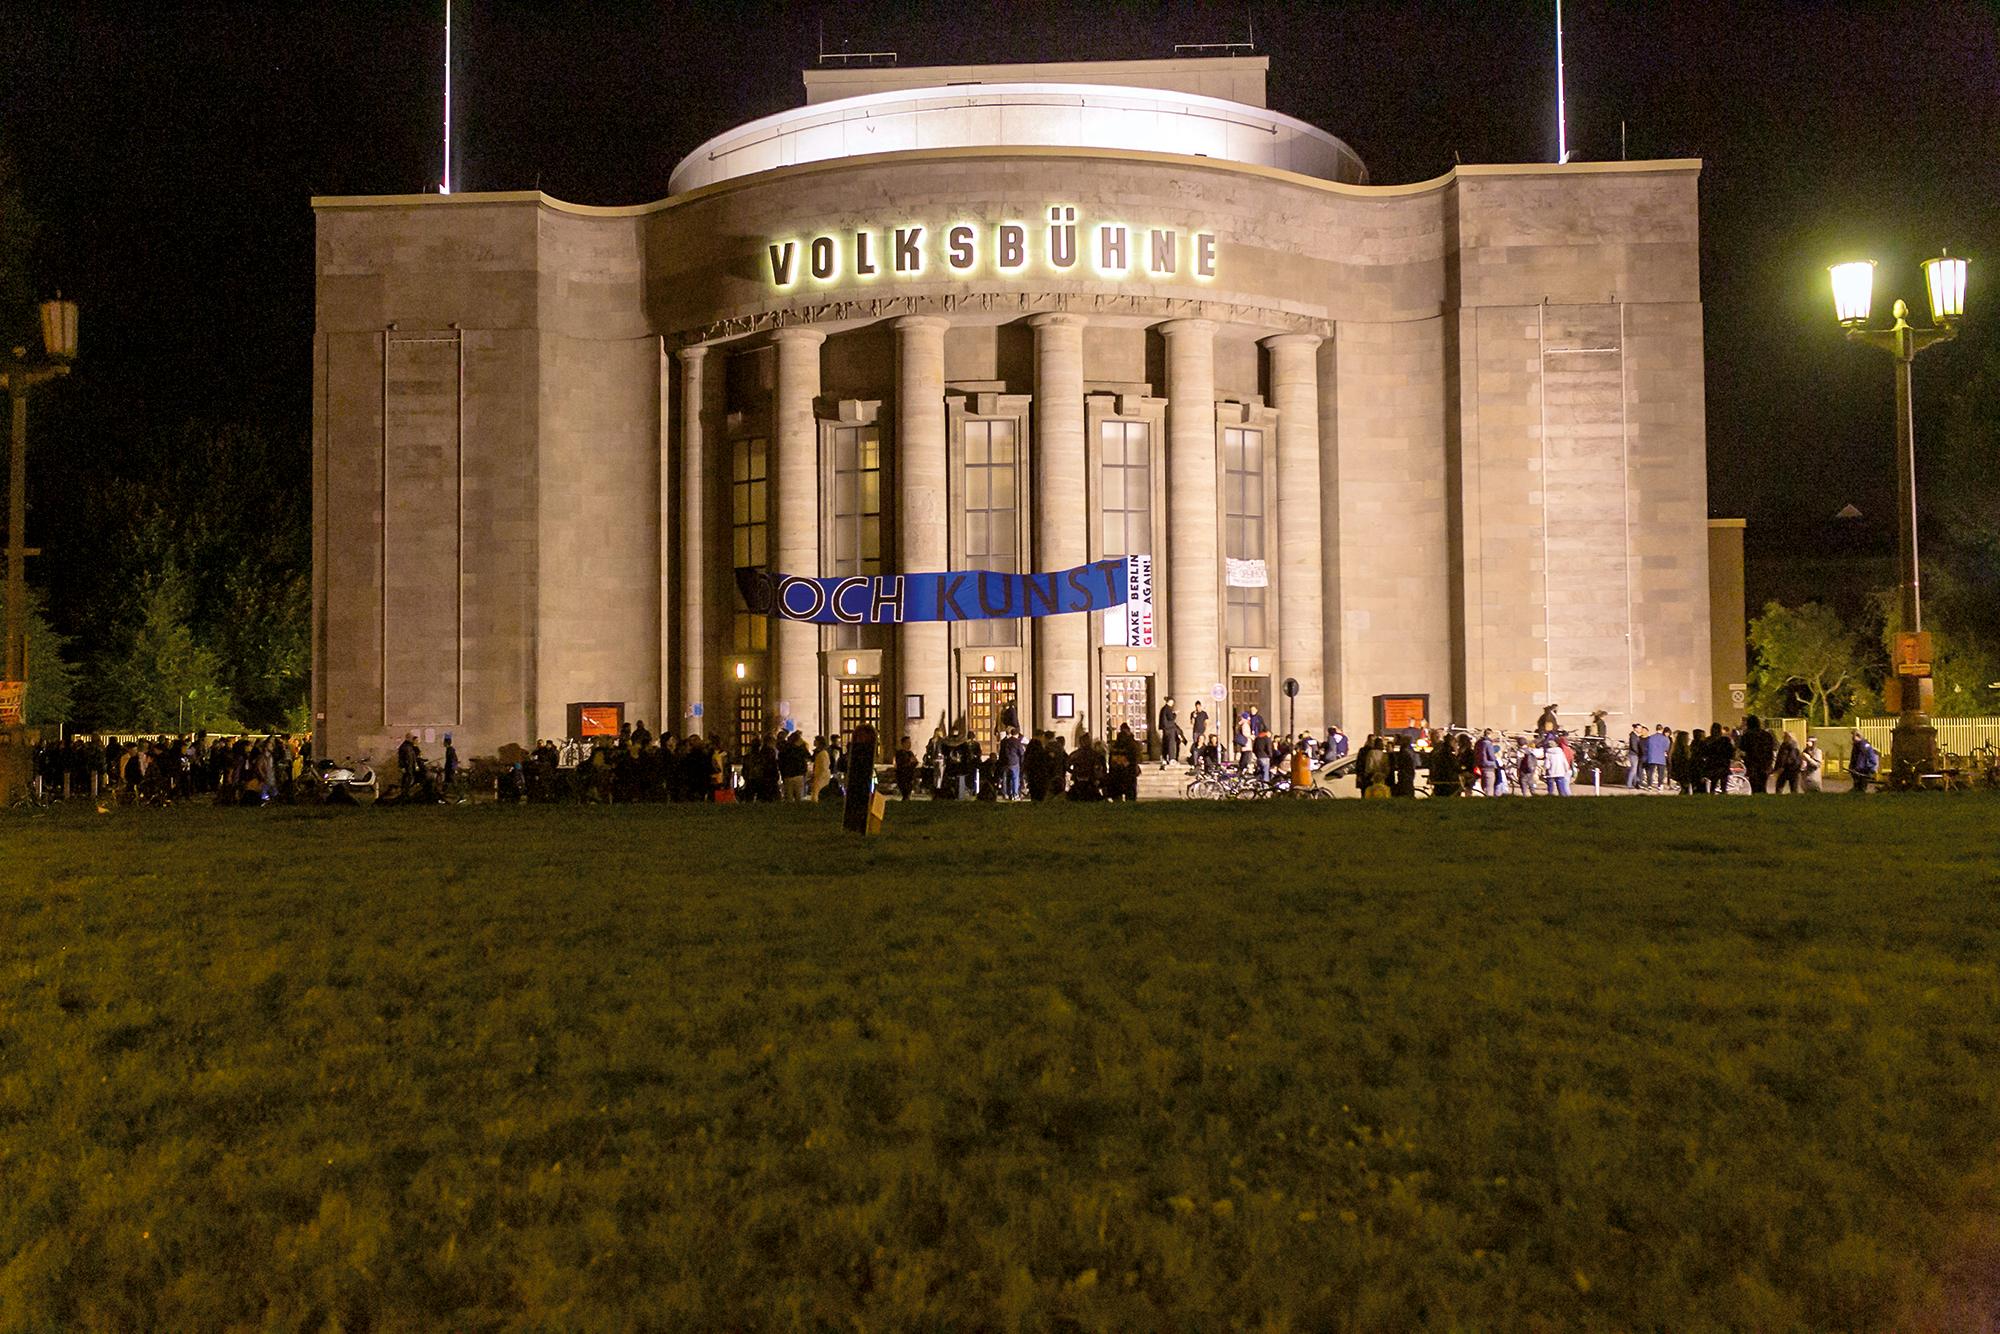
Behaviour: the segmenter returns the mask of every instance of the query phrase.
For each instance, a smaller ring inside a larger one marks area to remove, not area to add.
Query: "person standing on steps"
[[[1160,766],[1163,770],[1180,759],[1179,726],[1173,699],[1167,698],[1159,711],[1157,721],[1159,742]]]

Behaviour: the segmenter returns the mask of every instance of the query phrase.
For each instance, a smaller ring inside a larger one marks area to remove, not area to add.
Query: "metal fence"
[[[1830,772],[1845,773],[1853,732],[1857,730],[1882,753],[1885,773],[1897,717],[1863,718],[1855,723],[1807,727],[1803,720],[1784,719],[1786,729],[1796,733],[1803,728],[1818,741],[1826,757],[1826,767]],[[1939,751],[1964,756],[1985,743],[2000,746],[2000,717],[1934,717],[1930,720],[1937,730]]]

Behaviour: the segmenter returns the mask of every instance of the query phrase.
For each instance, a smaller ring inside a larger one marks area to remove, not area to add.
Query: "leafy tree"
[[[55,631],[46,619],[42,597],[30,587],[27,606],[26,629],[28,654],[27,671],[28,686],[25,703],[25,721],[32,726],[50,726],[67,721],[73,714],[76,680],[75,668],[63,657],[70,640]],[[0,581],[0,626],[5,626],[6,592],[4,581]]]
[[[286,727],[305,708],[310,674],[309,625],[311,610],[310,580],[307,574],[243,562],[227,573],[223,584],[234,612],[215,627],[226,680],[241,718],[253,728]]]
[[[105,567],[87,613],[93,623],[118,629],[109,635],[115,652],[140,631],[148,613],[145,592],[159,570],[176,570],[184,620],[194,640],[216,658],[216,678],[229,697],[228,712],[256,727],[277,727],[304,711],[309,673],[310,569],[309,448],[247,425],[191,423],[163,436],[120,477],[103,481],[92,505],[98,512],[122,516],[115,540],[103,544]],[[101,720],[114,726],[126,721],[107,689]]]
[[[123,651],[101,665],[99,715],[119,726],[132,726],[147,731],[236,730],[229,694],[221,679],[221,664],[216,654],[197,640],[189,619],[190,584],[177,567],[169,565],[144,581],[138,593],[139,621]]]
[[[1980,716],[1993,714],[2000,700],[1989,684],[2000,679],[2000,659],[1980,630],[1985,611],[1980,601],[1946,565],[1925,561],[1922,566],[1925,624],[1932,638],[1933,715],[1941,716]],[[1879,590],[1873,597],[1882,622],[1883,675],[1890,676],[1895,635],[1902,629],[1900,589]]]
[[[1864,664],[1856,634],[1833,609],[1812,601],[1794,609],[1769,601],[1761,614],[1749,623],[1749,641],[1758,662],[1751,675],[1759,708],[1784,715],[1790,692],[1796,689],[1811,706],[1817,707],[1823,725],[1831,722],[1834,699],[1862,680]]]

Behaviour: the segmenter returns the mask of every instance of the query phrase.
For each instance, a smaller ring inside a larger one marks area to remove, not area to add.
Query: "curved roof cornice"
[[[1365,185],[1333,181],[1286,170],[1196,156],[1131,150],[1049,147],[973,147],[914,150],[830,159],[771,169],[642,204],[603,206],[571,203],[539,191],[433,194],[312,196],[311,205],[315,210],[377,207],[454,206],[531,203],[569,214],[600,217],[630,217],[668,211],[726,191],[856,167],[895,163],[994,158],[1060,158],[1153,162],[1185,169],[1245,174],[1357,200],[1385,200],[1447,189],[1463,178],[1613,174],[1648,174],[1700,172],[1700,158],[1556,164],[1462,164],[1430,180],[1396,185]]]

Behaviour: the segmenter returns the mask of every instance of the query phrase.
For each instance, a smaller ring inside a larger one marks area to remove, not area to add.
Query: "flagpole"
[[[1562,10],[1562,0],[1555,0],[1557,72],[1558,113],[1558,163],[1566,163],[1569,156],[1566,137],[1566,105],[1564,71]]]
[[[451,136],[451,30],[452,25],[451,0],[446,0],[445,7],[443,165],[441,193],[448,196],[452,191]]]

